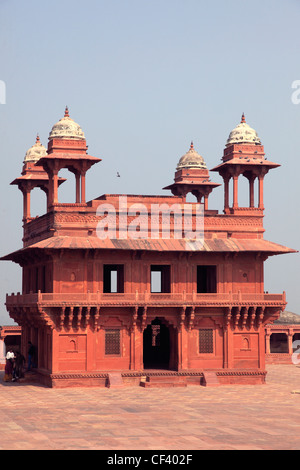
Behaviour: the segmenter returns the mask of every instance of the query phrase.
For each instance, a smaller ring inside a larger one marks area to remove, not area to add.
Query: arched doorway
[[[169,369],[170,361],[170,334],[169,327],[164,324],[159,318],[155,318],[147,327],[144,331],[143,336],[143,360],[145,369]]]

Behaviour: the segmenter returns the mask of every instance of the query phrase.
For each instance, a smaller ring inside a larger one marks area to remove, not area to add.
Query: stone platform
[[[165,383],[165,387],[170,386],[175,386],[180,382],[189,385],[196,385],[209,386],[213,385],[246,384],[252,385],[265,383],[266,371],[255,369],[243,369],[195,370],[185,370],[177,371],[157,369],[146,369],[142,371],[129,371],[131,370],[88,372],[66,372],[49,374],[48,372],[40,370],[35,371],[37,375],[36,380],[42,384],[52,388],[92,387],[109,387],[111,378],[119,376],[119,386],[122,383],[127,386],[137,386],[141,385],[145,387],[144,383],[154,384],[154,379],[158,383]],[[206,377],[210,377],[209,381]],[[210,379],[214,376],[213,380]]]

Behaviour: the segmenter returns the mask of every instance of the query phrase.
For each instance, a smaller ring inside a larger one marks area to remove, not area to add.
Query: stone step
[[[160,388],[175,387],[186,387],[187,385],[186,380],[184,377],[173,375],[175,376],[167,376],[161,375],[163,376],[148,376],[147,375],[146,380],[142,380],[140,383],[141,386],[145,388],[155,387]]]
[[[124,387],[124,385],[121,373],[119,372],[111,372],[108,374],[107,387],[110,388],[120,388]]]
[[[178,375],[147,375],[146,377],[146,381],[149,382],[163,382],[168,381],[177,382],[181,382],[186,380],[185,377]]]
[[[35,383],[39,382],[39,379],[37,373],[33,371],[27,371],[24,373],[24,377],[18,378],[16,381],[16,382],[21,383]]]
[[[204,371],[203,374],[203,378],[201,384],[202,385],[207,387],[218,386],[220,385],[219,380],[215,372],[211,371]]]
[[[145,388],[162,388],[181,387],[186,387],[188,383],[184,382],[175,382],[169,381],[165,382],[161,381],[159,382],[140,382],[140,386],[144,387]]]

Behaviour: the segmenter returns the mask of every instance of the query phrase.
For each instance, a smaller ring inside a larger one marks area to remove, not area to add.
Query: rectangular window
[[[168,265],[151,265],[151,293],[170,293],[171,291],[170,272],[170,266]]]
[[[199,353],[213,353],[213,330],[211,329],[200,329],[199,332]]]
[[[103,270],[103,293],[124,293],[124,265],[104,265]]]
[[[216,293],[217,291],[216,267],[217,266],[211,266],[205,265],[207,266],[197,266],[197,293]]]
[[[106,330],[105,331],[105,355],[120,355],[121,350],[120,339],[121,338],[120,331],[119,329],[108,329]]]

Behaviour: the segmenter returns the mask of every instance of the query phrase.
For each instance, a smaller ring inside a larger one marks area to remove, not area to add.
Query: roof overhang
[[[17,262],[25,255],[35,250],[41,251],[46,250],[113,250],[136,251],[161,252],[178,252],[211,253],[262,253],[268,256],[290,253],[297,253],[297,250],[292,249],[263,239],[239,239],[235,238],[221,239],[204,239],[204,241],[181,239],[112,239],[102,240],[94,236],[86,237],[55,236],[43,240],[9,254],[0,258],[0,260],[9,260]]]

